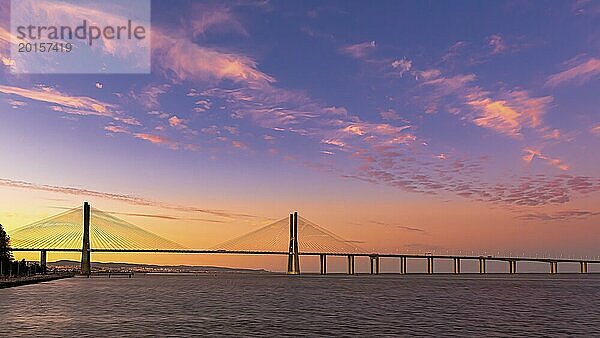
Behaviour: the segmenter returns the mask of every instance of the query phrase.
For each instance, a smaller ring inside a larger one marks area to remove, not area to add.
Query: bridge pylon
[[[84,202],[83,209],[83,236],[82,245],[81,268],[81,273],[89,276],[91,272],[90,249],[90,206],[88,202]]]
[[[298,243],[298,212],[290,213],[290,241],[288,255],[288,265],[287,274],[300,274],[299,254]]]

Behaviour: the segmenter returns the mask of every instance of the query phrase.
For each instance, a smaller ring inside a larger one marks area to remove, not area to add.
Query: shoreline
[[[61,279],[75,277],[71,274],[67,275],[59,275],[53,274],[51,275],[42,275],[23,277],[8,279],[0,279],[0,289],[20,286],[40,283],[44,282],[57,280]]]

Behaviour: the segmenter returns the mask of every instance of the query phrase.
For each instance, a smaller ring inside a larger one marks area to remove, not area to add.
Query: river
[[[315,275],[290,276],[270,274],[233,274],[176,275],[137,275],[133,278],[73,278],[0,290],[0,335],[13,337],[28,336],[53,337],[57,336],[86,337],[229,335],[234,336],[375,336],[379,335],[402,336],[426,335],[447,336],[562,336],[567,335],[600,336],[600,276],[592,274],[582,275],[571,274],[463,275],[459,276],[445,275],[381,275],[377,276]]]

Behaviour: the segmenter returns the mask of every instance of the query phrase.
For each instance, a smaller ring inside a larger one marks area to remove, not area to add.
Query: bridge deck
[[[319,256],[323,255],[330,256],[378,257],[382,258],[386,257],[395,258],[405,257],[410,258],[458,259],[473,260],[483,259],[491,261],[518,261],[541,262],[547,263],[552,262],[570,262],[574,263],[579,262],[596,263],[600,263],[598,259],[579,258],[523,257],[466,255],[437,255],[415,254],[372,253],[358,253],[316,252],[299,252],[299,255],[306,256]],[[278,251],[254,251],[232,250],[213,250],[191,249],[90,249],[90,252],[99,253],[163,253],[186,254],[226,254],[249,255],[288,255],[288,252]],[[43,251],[52,252],[74,252],[81,253],[82,249],[43,248],[11,248],[10,251],[23,252],[39,252]]]

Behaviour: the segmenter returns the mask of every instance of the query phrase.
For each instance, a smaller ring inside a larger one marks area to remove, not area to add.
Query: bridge
[[[91,207],[86,201],[82,207],[78,207],[19,228],[11,233],[11,252],[40,252],[40,265],[47,266],[47,252],[68,252],[81,253],[81,273],[88,276],[91,272],[91,253],[158,253],[272,255],[287,256],[287,274],[300,274],[300,256],[318,256],[320,260],[320,274],[327,274],[327,257],[347,257],[347,274],[355,275],[355,257],[368,257],[370,264],[370,274],[380,274],[380,258],[398,258],[399,266],[398,273],[407,274],[407,259],[422,259],[427,263],[427,274],[434,274],[434,262],[440,259],[453,260],[453,274],[461,274],[461,261],[470,260],[478,261],[478,272],[482,274],[487,273],[487,261],[501,261],[507,264],[507,272],[511,274],[517,273],[517,262],[539,262],[548,264],[550,273],[558,273],[558,263],[578,263],[580,273],[588,273],[588,264],[600,264],[600,260],[582,259],[468,255],[397,254],[391,253],[370,253],[351,242],[337,236],[319,225],[299,216],[296,211],[285,218],[241,236],[207,249],[192,249],[150,232],[110,214]]]

